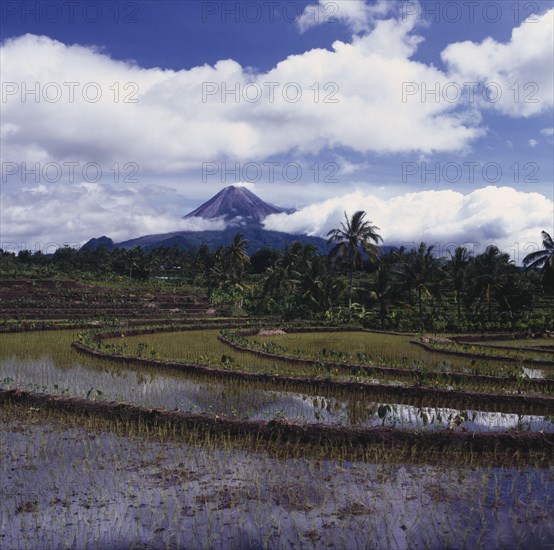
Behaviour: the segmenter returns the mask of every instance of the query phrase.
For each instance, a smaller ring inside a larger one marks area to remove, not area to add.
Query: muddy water
[[[554,470],[534,468],[469,468],[444,465],[377,464],[304,458],[274,459],[264,451],[252,452],[145,437],[131,437],[115,433],[63,426],[55,421],[45,424],[24,409],[9,418],[0,417],[0,471],[2,494],[0,501],[0,548],[29,548],[54,550],[60,548],[315,548],[547,548],[554,538]]]
[[[0,384],[4,387],[21,387],[47,393],[128,402],[150,407],[161,407],[173,410],[208,413],[244,419],[269,420],[279,417],[307,423],[323,423],[365,427],[382,425],[394,427],[439,430],[447,428],[474,431],[502,431],[507,430],[554,431],[552,418],[534,415],[437,407],[430,403],[421,406],[357,397],[322,395],[264,389],[243,382],[223,381],[171,371],[165,372],[149,368],[124,366],[81,356],[68,346],[75,337],[76,333],[60,332],[56,337],[52,334],[36,333],[24,335],[4,335],[0,368]]]

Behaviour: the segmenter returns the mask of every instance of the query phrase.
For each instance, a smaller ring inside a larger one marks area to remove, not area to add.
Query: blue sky
[[[265,200],[300,210],[294,215],[271,217],[266,224],[273,229],[323,235],[347,212],[365,208],[389,245],[422,240],[435,243],[475,243],[476,250],[494,242],[509,250],[538,247],[540,230],[554,231],[552,42],[553,2],[480,2],[471,13],[468,2],[346,0],[244,1],[109,1],[78,3],[71,12],[66,2],[2,2],[2,167],[1,242],[3,249],[41,248],[52,243],[77,245],[105,233],[117,241],[149,233],[210,227],[204,222],[183,222],[179,218],[228,184],[244,183]]]

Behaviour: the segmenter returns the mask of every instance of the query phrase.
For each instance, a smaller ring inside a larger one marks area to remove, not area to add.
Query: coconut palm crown
[[[334,245],[329,254],[330,258],[339,258],[349,265],[350,273],[349,295],[351,300],[352,294],[353,278],[353,274],[357,266],[360,265],[364,252],[368,255],[370,259],[377,260],[380,248],[376,245],[383,240],[378,233],[379,227],[372,225],[370,221],[364,220],[367,212],[361,211],[356,211],[350,220],[345,212],[345,223],[341,222],[340,228],[335,228],[328,232],[328,244]]]
[[[530,253],[523,259],[523,263],[526,267],[533,268],[542,268],[543,272],[543,284],[546,291],[554,292],[554,241],[550,234],[545,231],[541,231],[543,249]]]

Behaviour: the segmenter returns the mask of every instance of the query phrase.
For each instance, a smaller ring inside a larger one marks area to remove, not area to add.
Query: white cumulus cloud
[[[5,41],[1,49],[3,79],[2,160],[13,162],[137,162],[143,170],[171,174],[200,167],[202,163],[222,160],[255,161],[292,152],[315,153],[344,146],[355,151],[381,153],[451,151],[463,150],[483,132],[478,119],[463,116],[449,103],[402,102],[402,88],[404,81],[448,82],[448,76],[432,66],[410,60],[420,38],[411,34],[412,25],[395,19],[379,20],[371,32],[348,43],[336,41],[331,50],[315,49],[284,59],[268,72],[254,73],[231,59],[178,72],[156,68],[145,69],[131,63],[114,60],[98,49],[66,44],[44,36],[26,35]]]
[[[464,151],[485,132],[479,110],[492,107],[513,116],[530,116],[553,108],[552,63],[554,9],[544,14],[534,24],[522,23],[506,44],[490,38],[481,43],[467,42],[451,44],[442,53],[447,71],[412,59],[422,38],[415,33],[416,19],[390,15],[387,1],[370,5],[360,0],[340,0],[342,17],[354,21],[368,16],[372,24],[349,42],[336,41],[330,50],[319,48],[285,58],[268,72],[255,72],[230,59],[185,70],[145,69],[133,63],[115,60],[98,48],[64,44],[48,37],[28,34],[5,41],[1,46],[2,84],[2,160],[16,162],[80,161],[111,162],[137,162],[143,170],[158,173],[177,173],[200,166],[204,162],[232,159],[239,161],[259,161],[273,156],[293,153],[318,153],[327,149],[345,148],[364,153],[423,153]],[[407,82],[428,89],[447,86],[454,81],[462,85],[468,81],[497,82],[503,95],[497,103],[486,102],[478,90],[476,103],[422,101],[421,96],[402,97]]]
[[[507,115],[527,117],[552,110],[554,102],[554,73],[552,69],[554,62],[554,8],[539,16],[533,16],[533,21],[524,21],[517,27],[513,29],[510,40],[504,44],[490,37],[479,43],[467,41],[450,44],[441,54],[443,61],[448,65],[454,82],[460,84],[478,82],[483,86],[476,88],[476,99],[481,107],[493,108]],[[485,88],[484,83],[490,84]]]
[[[48,246],[49,252],[62,245],[80,246],[91,238],[106,235],[117,242],[144,235],[181,231],[219,230],[226,228],[223,220],[186,219],[165,213],[161,208],[151,206],[157,194],[169,190],[152,187],[146,190],[129,187],[124,188],[88,182],[69,184],[58,182],[55,186],[28,185],[4,193],[2,199],[2,234],[0,238],[0,247],[5,250],[36,249],[42,250]]]
[[[296,21],[298,27],[302,33],[311,28],[319,25],[337,22],[343,22],[355,33],[369,30],[376,17],[382,17],[390,12],[394,4],[388,0],[379,0],[374,4],[369,4],[364,0],[318,0],[316,3],[308,5]]]
[[[437,245],[438,250],[449,248],[454,244],[473,244],[473,249],[480,250],[490,244],[496,244],[506,251],[514,250],[514,254],[532,251],[530,247],[539,246],[541,230],[551,231],[554,202],[541,194],[518,191],[510,187],[486,186],[465,194],[448,190],[415,192],[384,199],[359,191],[310,205],[291,214],[276,214],[265,219],[266,229],[325,237],[327,232],[344,220],[344,211],[349,217],[357,210],[366,210],[368,220],[380,228],[379,232],[387,245],[409,245],[422,241]]]

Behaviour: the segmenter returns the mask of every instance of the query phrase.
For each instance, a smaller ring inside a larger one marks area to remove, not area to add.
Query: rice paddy
[[[20,407],[6,406],[0,422],[0,452],[4,485],[0,514],[2,548],[273,548],[292,547],[315,548],[379,548],[494,547],[545,548],[554,535],[552,520],[554,473],[553,468],[515,467],[462,467],[458,465],[400,463],[384,452],[379,460],[350,459],[347,449],[333,459],[302,454],[302,449],[288,449],[285,457],[275,448],[262,448],[253,442],[241,448],[216,439],[171,436],[163,431],[148,434],[130,426],[116,426],[96,421],[86,421]]]
[[[539,383],[553,376],[550,365],[528,366],[521,359],[551,358],[550,340],[447,343],[458,349],[470,347],[486,350],[478,360],[426,350],[411,343],[415,336],[353,331],[319,332],[312,330],[264,335],[238,328],[205,328],[134,334],[136,323],[102,323],[91,333],[87,328],[0,334],[0,390],[4,391],[0,419],[0,451],[2,486],[0,505],[0,548],[445,548],[548,548],[554,540],[554,469],[551,446],[554,429],[553,387]],[[348,438],[317,442],[317,433],[308,441],[277,435],[263,438],[251,430],[239,437],[217,428],[217,418],[258,426],[291,426],[296,434],[320,426],[349,430],[374,430],[385,435],[381,443],[362,444]],[[113,415],[84,414],[71,407],[71,397],[94,403],[131,403],[139,409],[203,415],[216,421],[204,429],[181,428],[177,422],[147,423]],[[56,397],[60,406],[54,409],[45,401],[13,400],[5,390],[18,389]],[[461,442],[481,434],[499,438],[496,445],[480,452]],[[506,435],[514,438],[535,435],[539,443],[517,450],[501,448]],[[411,444],[394,436],[400,432],[439,438],[440,445]],[[98,357],[75,350],[71,344],[79,340],[97,351],[122,357]],[[448,379],[451,374],[487,375],[487,379]],[[223,330],[225,338],[246,348],[238,351],[220,338]],[[112,331],[112,336],[94,343],[95,334]],[[164,325],[163,319],[153,319],[145,328]],[[518,358],[516,362],[498,360],[501,355]],[[198,366],[194,369],[180,368],[179,364]]]

